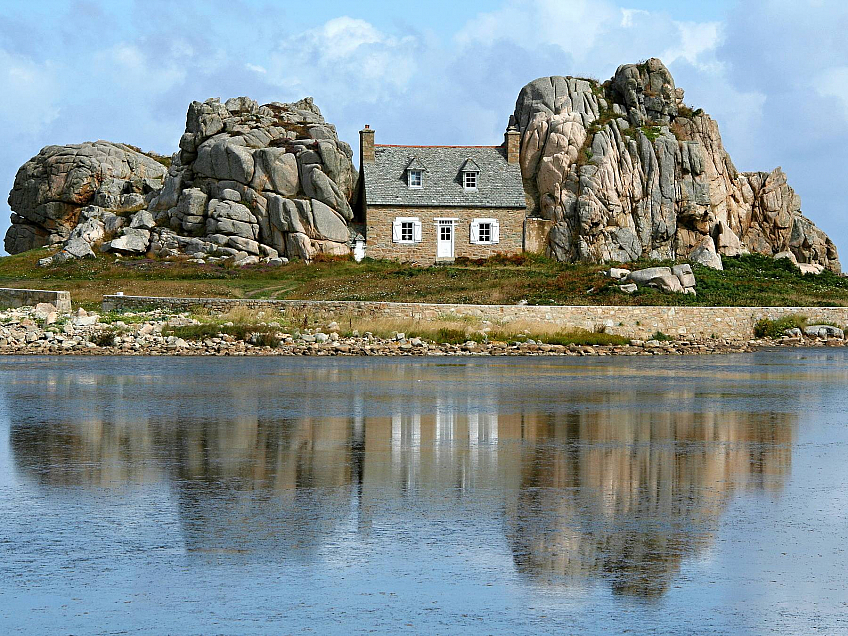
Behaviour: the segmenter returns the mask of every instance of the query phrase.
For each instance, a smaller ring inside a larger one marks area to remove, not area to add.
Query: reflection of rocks
[[[615,592],[651,596],[662,595],[678,571],[682,560],[705,550],[733,491],[750,487],[778,487],[790,466],[795,417],[777,414],[727,413],[629,413],[600,411],[572,417],[567,421],[539,422],[536,437],[542,439],[522,462],[521,486],[516,508],[512,510],[509,533],[519,571],[533,580],[546,583],[600,576],[610,581]]]
[[[519,573],[532,583],[557,584],[602,578],[620,593],[657,596],[665,591],[685,560],[705,550],[732,494],[746,488],[779,488],[790,464],[796,416],[778,413],[645,412],[620,407],[636,403],[636,393],[580,389],[568,394],[581,411],[554,415],[540,413],[540,393],[517,396],[492,382],[480,382],[480,370],[448,371],[456,386],[429,387],[436,371],[389,365],[367,369],[363,383],[362,366],[306,366],[277,375],[265,373],[224,378],[202,366],[194,381],[142,372],[68,370],[39,375],[37,408],[24,405],[32,399],[32,375],[19,382],[13,373],[3,387],[8,405],[19,415],[11,427],[11,450],[20,471],[42,484],[111,487],[167,481],[173,494],[185,549],[197,554],[238,552],[243,559],[308,558],[344,533],[366,541],[373,531],[433,522],[490,529],[503,526]],[[694,396],[681,392],[653,394],[659,404],[686,403]],[[333,397],[325,388],[350,386],[355,377],[355,387]],[[351,413],[351,417],[320,417],[327,411]],[[399,390],[391,395],[384,392],[388,382]],[[411,396],[405,386],[423,385]]]

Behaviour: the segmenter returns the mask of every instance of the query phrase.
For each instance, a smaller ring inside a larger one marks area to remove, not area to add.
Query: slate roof
[[[519,164],[507,163],[505,148],[500,147],[470,146],[411,146],[375,145],[375,161],[363,163],[366,205],[381,205],[501,208],[525,208],[526,204]],[[469,159],[480,168],[477,190],[465,192],[462,181],[462,168]],[[413,160],[425,166],[422,188],[408,188],[406,170]]]
[[[410,160],[407,166],[406,170],[417,169],[425,172],[428,170],[424,164],[417,156],[413,156]]]
[[[480,172],[480,168],[478,164],[471,158],[467,158],[463,164],[460,170],[463,172]]]

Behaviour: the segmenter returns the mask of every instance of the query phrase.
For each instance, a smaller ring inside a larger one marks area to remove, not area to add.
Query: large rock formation
[[[46,147],[19,169],[8,201],[12,211],[12,225],[5,236],[5,250],[12,254],[43,246],[67,241],[80,220],[82,210],[91,204],[119,212],[138,210],[146,206],[146,196],[161,188],[166,169],[160,162],[128,146],[104,141],[74,145]]]
[[[739,173],[723,147],[717,124],[700,109],[694,112],[683,104],[683,94],[660,59],[651,59],[644,63],[623,65],[602,85],[592,80],[557,76],[538,79],[525,86],[519,94],[512,123],[521,133],[521,167],[532,214],[555,222],[548,239],[549,252],[560,260],[594,262],[684,258],[697,248],[729,256],[750,252],[772,255],[788,251],[801,263],[817,263],[837,273],[841,269],[833,242],[800,212],[800,198],[788,185],[783,171]]]
[[[350,145],[338,140],[334,126],[326,122],[310,97],[292,104],[271,103],[260,107],[255,101],[242,97],[221,102],[216,99],[192,103],[188,110],[186,130],[180,141],[180,151],[170,169],[162,191],[150,204],[158,225],[165,223],[178,233],[200,236],[223,249],[225,255],[230,250],[265,256],[277,254],[307,259],[318,253],[349,254],[348,223],[354,218],[350,204],[357,182]]]
[[[273,103],[260,107],[255,101],[242,97],[220,102],[217,98],[190,104],[185,133],[169,167],[127,146],[103,142],[47,147],[19,170],[9,200],[13,224],[6,236],[6,251],[16,253],[44,245],[64,243],[64,249],[40,264],[50,265],[94,254],[90,246],[100,246],[100,250],[129,254],[151,253],[165,257],[183,253],[198,257],[222,258],[233,257],[245,263],[287,255],[308,260],[318,253],[349,254],[351,207],[358,175],[353,167],[351,146],[338,140],[335,128],[326,122],[310,97],[292,104]]]

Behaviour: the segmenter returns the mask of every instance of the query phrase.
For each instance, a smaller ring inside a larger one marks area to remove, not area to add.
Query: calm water
[[[0,358],[0,632],[7,633],[578,633],[848,633],[848,356],[844,350],[795,350],[777,353],[689,358],[556,359]]]

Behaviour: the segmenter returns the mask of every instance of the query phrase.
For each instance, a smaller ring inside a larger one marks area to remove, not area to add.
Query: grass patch
[[[628,343],[629,339],[618,335],[605,333],[599,333],[582,330],[575,330],[571,331],[560,331],[550,334],[527,334],[528,338],[541,343],[569,346],[569,345],[602,346],[620,346]]]
[[[474,338],[464,330],[455,328],[443,327],[438,329],[435,335],[434,340],[439,343],[452,344],[460,344],[470,340],[479,341],[483,337]]]
[[[675,340],[675,338],[662,332],[658,330],[650,336],[649,340],[655,340],[661,342],[669,342]]]
[[[689,119],[702,115],[704,112],[702,108],[693,109],[685,104],[681,104],[678,108],[678,116],[683,117]]]
[[[227,269],[216,264],[170,263],[142,258],[113,259],[104,255],[55,267],[39,268],[35,262],[52,251],[43,248],[0,259],[0,287],[69,290],[75,306],[99,311],[103,295],[123,291],[126,295],[196,297],[499,304],[514,304],[522,300],[538,305],[815,306],[848,306],[848,279],[829,272],[804,276],[789,260],[753,255],[724,259],[724,272],[693,265],[698,296],[669,294],[645,287],[632,295],[621,294],[615,281],[600,275],[610,265],[566,264],[536,255],[495,256],[485,260],[461,259],[449,266],[424,267],[379,260],[297,263],[275,268],[262,266]],[[641,261],[624,265],[629,269],[672,264],[668,262]],[[242,322],[269,322],[278,318],[267,315],[261,318],[244,318]],[[285,318],[303,329],[303,315],[294,318],[287,314]],[[307,327],[316,324],[314,317],[307,315]],[[224,322],[235,318],[207,317]]]
[[[662,135],[662,128],[658,126],[642,126],[640,129],[641,131],[649,141],[653,143],[655,141]]]
[[[231,336],[238,340],[249,341],[255,336],[272,337],[279,329],[261,325],[240,324],[234,325],[224,325],[213,323],[205,323],[207,324],[176,326],[163,329],[163,336],[173,336],[187,340],[203,340],[224,335]],[[279,337],[275,340],[279,344]]]
[[[760,338],[766,337],[771,338],[778,338],[784,335],[784,332],[789,329],[796,328],[803,329],[808,323],[807,317],[799,314],[791,314],[775,320],[764,318],[757,321],[754,326],[754,336]]]

